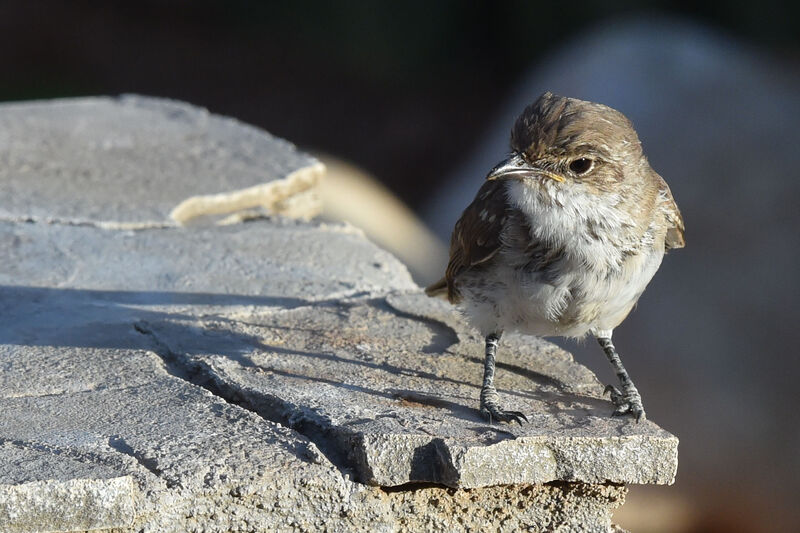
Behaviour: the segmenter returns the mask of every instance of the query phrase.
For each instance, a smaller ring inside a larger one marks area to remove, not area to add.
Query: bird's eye
[[[587,173],[593,169],[594,163],[593,159],[581,158],[572,161],[569,165],[569,169],[573,172],[578,175],[582,175]]]

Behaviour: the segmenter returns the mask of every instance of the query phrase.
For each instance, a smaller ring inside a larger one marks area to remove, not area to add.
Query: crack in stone
[[[335,428],[326,418],[302,406],[293,404],[276,395],[258,390],[246,390],[228,383],[206,362],[194,359],[188,354],[175,353],[148,323],[141,321],[133,325],[136,331],[152,338],[154,346],[153,352],[163,361],[165,370],[171,375],[205,389],[224,401],[252,412],[266,420],[286,426],[308,438],[324,456],[346,476],[353,478],[356,471],[365,469],[359,456],[359,440],[365,436],[357,430],[343,427]],[[306,307],[338,307],[346,309],[361,305],[371,306],[399,317],[421,322],[432,331],[433,337],[430,343],[422,349],[424,353],[443,353],[459,342],[459,337],[453,328],[437,319],[399,310],[387,302],[388,292],[378,296],[362,292],[344,300],[337,298],[303,302],[286,310],[292,311]],[[451,479],[453,475],[451,469],[442,468],[444,478]],[[228,316],[225,320],[244,324],[251,323]],[[440,445],[435,450],[439,457],[442,451]],[[441,458],[439,462],[448,463]]]
[[[174,222],[145,221],[139,222],[99,221],[84,219],[74,219],[51,217],[21,216],[4,216],[0,215],[0,222],[23,224],[36,224],[57,225],[83,227],[90,227],[107,230],[130,231],[138,231],[152,229],[167,229],[180,227]]]
[[[144,321],[140,321],[133,324],[134,330],[139,333],[148,337],[153,344],[151,352],[157,355],[165,371],[169,375],[195,385],[202,385],[196,382],[195,376],[197,369],[197,363],[191,362],[187,365],[181,364],[177,357],[155,334],[150,328],[148,323]]]
[[[141,334],[150,337],[154,346],[151,351],[163,361],[165,371],[170,375],[192,385],[201,387],[226,403],[251,412],[268,421],[286,426],[309,439],[312,445],[298,451],[304,458],[313,462],[319,462],[317,455],[321,454],[345,476],[353,477],[352,463],[346,451],[352,449],[355,435],[336,433],[331,430],[331,426],[300,406],[285,401],[279,397],[259,392],[247,397],[239,390],[222,381],[207,364],[173,352],[144,321],[134,323],[134,329]]]
[[[145,457],[142,453],[137,453],[121,436],[113,435],[108,438],[108,446],[120,453],[128,456],[134,459],[138,464],[157,477],[165,481],[167,488],[174,486],[174,483],[166,479],[162,475],[162,470],[157,467],[157,463],[155,459]]]
[[[24,439],[10,439],[0,437],[0,447],[7,444],[24,450],[28,450],[40,452],[58,456],[64,456],[81,463],[103,466],[118,470],[124,469],[126,465],[121,460],[116,460],[109,454],[101,454],[83,450],[79,450],[47,443],[23,440]]]

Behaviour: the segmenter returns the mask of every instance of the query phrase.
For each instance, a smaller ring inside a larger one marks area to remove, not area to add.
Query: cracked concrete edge
[[[192,219],[202,216],[226,214],[258,207],[296,218],[310,218],[317,214],[321,207],[318,202],[310,202],[300,208],[288,209],[284,207],[291,197],[305,192],[317,186],[325,172],[325,166],[318,161],[308,166],[296,170],[284,178],[243,189],[210,195],[200,195],[189,197],[173,208],[168,216],[178,224],[185,224]]]
[[[388,488],[402,486],[411,482],[432,482],[458,489],[476,489],[490,486],[536,483],[566,482],[584,484],[674,484],[678,461],[678,439],[664,432],[665,436],[635,435],[601,439],[586,437],[522,437],[489,445],[463,446],[453,439],[436,438],[426,434],[367,434],[332,424],[326,417],[274,395],[248,387],[229,376],[226,365],[173,353],[164,345],[177,364],[187,364],[213,386],[209,390],[228,401],[252,411],[265,419],[276,421],[298,432],[317,444],[327,458],[341,470],[355,473],[359,480],[370,485]]]
[[[520,436],[490,445],[464,445],[457,440],[416,433],[365,433],[334,423],[325,415],[303,405],[291,402],[279,394],[252,387],[239,379],[237,363],[224,358],[192,356],[178,347],[174,351],[163,338],[158,324],[139,324],[136,329],[152,336],[177,365],[188,365],[208,383],[213,383],[213,393],[248,409],[267,419],[286,425],[316,442],[328,458],[341,469],[354,472],[360,481],[383,487],[401,486],[410,482],[434,482],[456,488],[476,488],[502,484],[543,483],[562,481],[593,484],[604,483],[672,484],[676,474],[678,440],[663,430],[643,434],[596,437],[568,436]],[[456,330],[421,306],[411,317],[437,329],[443,329],[457,342]],[[362,296],[352,301],[371,303],[383,307],[390,296],[375,299]],[[395,303],[411,295],[393,292]],[[310,305],[306,301],[304,306],[292,308],[294,312]]]
[[[139,490],[131,475],[107,479],[42,480],[10,485],[0,485],[0,522],[4,531],[9,533],[39,531],[68,531],[119,528],[130,528],[137,517],[137,502],[140,497]]]
[[[352,448],[351,457],[368,484],[387,487],[398,486],[411,481],[431,481],[455,488],[477,488],[502,484],[541,483],[564,481],[589,484],[616,483],[649,484],[670,484],[674,482],[677,469],[678,440],[672,436],[666,438],[629,436],[599,440],[593,438],[573,437],[554,438],[550,437],[535,438],[527,437],[504,441],[488,446],[460,446],[451,439],[433,438],[427,435],[372,435],[357,434],[351,438]]]

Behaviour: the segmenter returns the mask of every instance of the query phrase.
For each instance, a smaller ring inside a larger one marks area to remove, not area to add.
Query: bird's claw
[[[611,416],[623,416],[629,414],[634,417],[637,423],[647,418],[643,406],[640,394],[635,388],[631,387],[624,393],[612,385],[607,385],[603,394],[610,394],[611,401],[616,407]]]
[[[522,421],[528,422],[526,415],[519,411],[508,411],[500,409],[496,404],[485,404],[481,406],[480,412],[488,421],[491,424],[495,422],[503,422],[510,423],[515,422],[522,426]]]

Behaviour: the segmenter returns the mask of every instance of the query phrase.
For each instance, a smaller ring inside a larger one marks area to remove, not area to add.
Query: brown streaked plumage
[[[650,168],[631,122],[619,112],[602,105],[546,93],[522,112],[511,131],[511,157],[494,168],[455,226],[451,240],[450,259],[443,279],[426,289],[429,295],[445,294],[452,303],[460,305],[471,322],[486,336],[486,359],[480,411],[490,419],[519,422],[525,415],[500,409],[493,382],[495,350],[502,332],[508,329],[538,335],[582,336],[590,332],[597,338],[620,378],[622,391],[609,387],[618,414],[630,413],[640,420],[644,415],[640,397],[611,342],[611,332],[627,316],[658,267],[666,250],[684,246],[684,224],[667,183]]]

